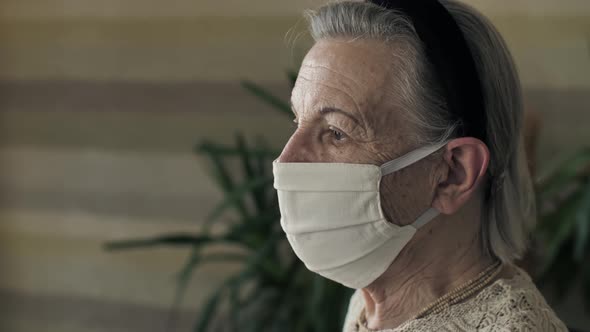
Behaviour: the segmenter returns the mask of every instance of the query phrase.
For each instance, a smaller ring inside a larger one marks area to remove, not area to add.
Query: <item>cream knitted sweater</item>
[[[409,321],[394,329],[381,330],[378,332],[413,332],[446,331],[450,332],[463,331],[525,331],[536,332],[563,331],[567,332],[567,329],[548,305],[528,275],[523,270],[516,268],[516,274],[509,279],[499,279],[485,288],[476,296],[464,302],[452,306],[443,312],[427,316],[423,318]],[[371,331],[357,323],[365,302],[358,290],[351,298],[343,332],[364,332]]]

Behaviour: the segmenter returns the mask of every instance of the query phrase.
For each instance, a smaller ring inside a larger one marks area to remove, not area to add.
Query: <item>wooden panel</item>
[[[264,0],[249,1],[237,0],[216,1],[206,0],[173,0],[164,2],[156,0],[105,0],[101,1],[83,0],[3,0],[1,16],[8,17],[35,18],[94,17],[169,17],[231,16],[258,16],[297,15],[304,9],[316,7],[327,2],[327,0],[298,0],[286,1]],[[466,0],[465,2],[473,5],[486,13],[519,13],[540,15],[544,16],[557,14],[568,15],[578,15],[582,13],[590,14],[590,3],[585,0],[493,0]]]
[[[216,17],[149,19],[0,20],[0,79],[28,79],[33,80],[60,79],[136,81],[179,81],[194,80],[217,81],[237,81],[244,78],[271,82],[283,79],[285,68],[296,68],[311,43],[303,21],[296,16],[283,17],[248,17],[220,18]],[[590,59],[589,55],[590,21],[589,15],[568,17],[552,16],[543,17],[502,15],[491,17],[510,45],[525,85],[540,88],[590,88]]]
[[[20,20],[0,21],[0,79],[54,79],[179,81],[192,80],[209,80],[235,81],[246,78],[269,81],[283,79],[285,70],[297,66],[309,44],[304,42],[294,46],[293,42],[298,35],[297,18],[224,18],[210,17],[195,19],[172,19],[100,20],[94,19],[64,20]]]

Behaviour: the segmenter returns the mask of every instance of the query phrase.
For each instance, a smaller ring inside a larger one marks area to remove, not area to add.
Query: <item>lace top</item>
[[[467,331],[528,331],[532,332],[567,331],[566,327],[559,319],[548,305],[528,275],[521,269],[515,268],[516,274],[509,279],[499,279],[482,290],[479,294],[464,302],[450,306],[445,311],[418,319],[408,321],[394,329],[381,330],[377,332],[409,332],[446,331],[450,332]],[[366,332],[371,331],[357,323],[365,302],[358,290],[351,298],[343,332]]]

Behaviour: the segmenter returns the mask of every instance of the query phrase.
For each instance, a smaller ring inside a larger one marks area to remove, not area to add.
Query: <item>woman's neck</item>
[[[421,229],[400,254],[386,272],[370,285],[362,290],[365,303],[365,316],[368,328],[373,329],[392,329],[413,318],[422,309],[453,289],[475,277],[483,270],[493,263],[493,259],[483,253],[479,233],[479,223],[471,219],[447,216],[440,216],[435,221]]]

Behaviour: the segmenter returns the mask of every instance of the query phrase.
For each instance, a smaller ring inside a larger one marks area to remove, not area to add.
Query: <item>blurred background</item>
[[[242,79],[252,80],[284,101],[288,99],[290,87],[285,71],[295,69],[311,43],[300,13],[323,4],[324,0],[258,1],[151,0],[1,0],[0,13],[0,331],[80,331],[165,331],[177,283],[176,274],[192,253],[189,247],[164,247],[119,252],[105,251],[104,242],[155,236],[165,233],[196,232],[223,195],[202,159],[194,153],[194,146],[205,139],[221,144],[233,144],[236,132],[242,132],[247,140],[263,135],[274,149],[280,149],[292,131],[289,119],[241,85]],[[511,47],[525,88],[527,109],[534,114],[537,129],[535,158],[538,173],[590,144],[590,0],[467,0],[492,19]],[[205,265],[191,277],[176,315],[176,330],[190,331],[206,298],[239,267],[230,263]],[[560,302],[547,292],[548,299],[567,324],[590,332],[590,321],[575,280],[573,290]]]

